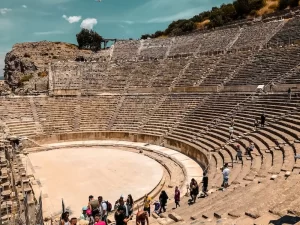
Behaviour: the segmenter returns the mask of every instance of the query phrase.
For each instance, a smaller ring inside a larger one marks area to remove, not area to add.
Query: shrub
[[[24,82],[28,82],[33,76],[33,74],[27,74],[29,75],[25,75],[21,77],[19,83],[23,84]]]
[[[289,0],[279,0],[278,9],[281,10],[282,10],[288,7],[289,3]]]
[[[79,48],[82,49],[87,49],[95,51],[97,51],[101,49],[101,43],[103,39],[98,33],[92,30],[84,29],[82,29],[76,36]]]
[[[30,58],[30,56],[27,52],[26,54],[25,52],[24,57],[29,58]]]
[[[43,71],[38,73],[38,77],[43,77],[48,76],[48,72],[47,71]]]

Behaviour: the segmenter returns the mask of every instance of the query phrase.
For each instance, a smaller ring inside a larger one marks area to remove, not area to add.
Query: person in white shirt
[[[107,225],[107,214],[108,216],[107,207],[107,202],[104,201],[102,196],[100,196],[98,197],[99,205],[99,212],[102,218],[102,222],[103,220]]]
[[[224,167],[223,168],[222,175],[223,173],[223,182],[222,186],[223,188],[227,188],[228,186],[228,182],[229,178],[230,170],[228,167],[228,163],[225,163]]]

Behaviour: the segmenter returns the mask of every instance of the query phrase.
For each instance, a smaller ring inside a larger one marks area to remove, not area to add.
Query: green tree
[[[279,0],[278,9],[281,10],[282,10],[288,7],[289,3],[289,0]]]
[[[299,5],[299,1],[297,0],[289,0],[289,6],[293,8],[294,7],[300,6]]]
[[[82,29],[76,36],[79,48],[82,49],[89,49],[93,51],[97,51],[101,49],[101,43],[103,39],[98,33],[92,30],[84,29]]]

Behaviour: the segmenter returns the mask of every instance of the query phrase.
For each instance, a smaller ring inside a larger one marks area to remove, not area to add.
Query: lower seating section
[[[12,135],[22,135],[26,136],[35,135],[37,134],[37,130],[35,125],[35,121],[33,113],[31,109],[31,105],[29,99],[29,98],[16,97],[14,98],[7,98],[1,97],[0,100],[0,120],[1,120],[5,123],[5,127],[9,130],[6,130]]]
[[[80,105],[79,103],[80,108],[79,113],[76,115],[79,119],[79,124],[80,130],[85,131],[103,131],[108,129],[109,123],[116,109],[120,96],[116,95],[103,95],[101,96],[94,96],[84,97],[80,98]]]
[[[128,95],[130,96],[126,96],[118,113],[113,125],[112,130],[138,131],[139,126],[141,126],[141,121],[144,121],[151,112],[160,98],[159,95]]]
[[[143,129],[142,130],[143,133],[157,134],[162,135],[166,134],[166,132],[170,132],[183,118],[188,112],[192,110],[200,103],[202,99],[206,95],[188,94],[190,95],[172,94],[167,96],[165,100],[158,106],[153,115],[149,117],[147,122],[144,124],[142,124]]]
[[[45,133],[49,134],[54,133],[58,133],[71,132],[75,129],[76,105],[78,105],[78,99],[70,97],[63,98],[55,97],[53,98],[43,97],[41,98],[35,98],[34,102],[40,123],[42,126]]]

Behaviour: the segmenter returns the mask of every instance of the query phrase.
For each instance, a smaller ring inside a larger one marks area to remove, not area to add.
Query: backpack
[[[107,208],[107,212],[111,212],[112,210],[112,204],[110,202],[106,201]]]

